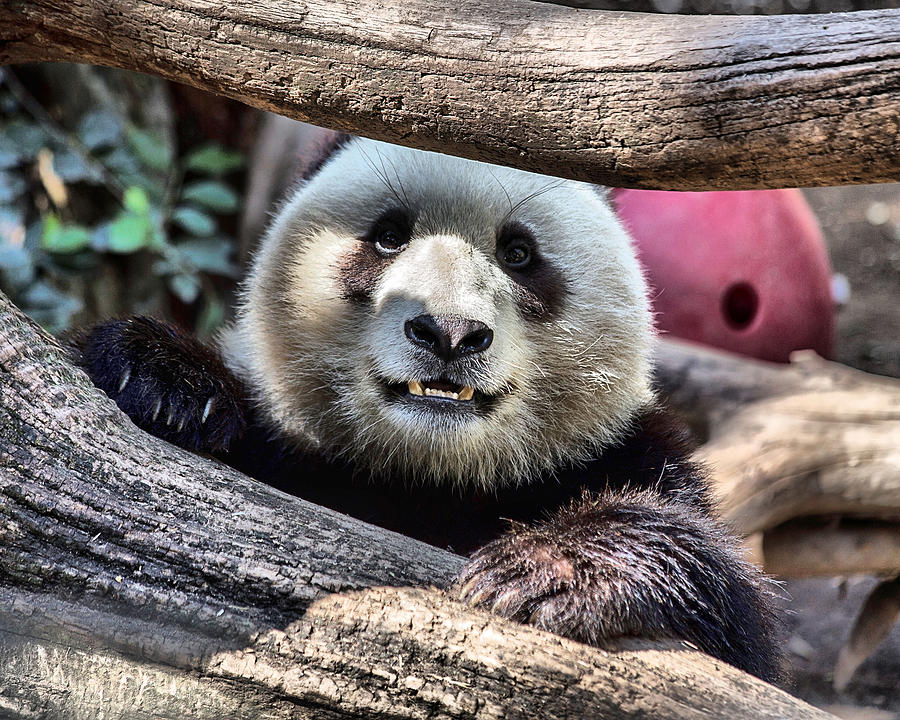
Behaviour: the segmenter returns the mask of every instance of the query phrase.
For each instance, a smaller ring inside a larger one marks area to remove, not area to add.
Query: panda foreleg
[[[224,366],[218,353],[194,338],[166,324],[148,317],[135,317],[102,323],[81,334],[71,342],[75,361],[86,371],[95,385],[106,392],[137,425],[150,433],[191,451],[213,453],[227,450],[243,433],[246,427],[246,399],[242,383]]]
[[[779,654],[775,646],[776,623],[769,605],[770,590],[764,577],[738,556],[734,540],[712,519],[682,502],[648,491],[588,495],[564,508],[547,521],[533,526],[515,524],[507,533],[476,551],[454,585],[461,601],[592,645],[617,637],[670,638],[687,640],[707,653],[771,682],[779,677]]]

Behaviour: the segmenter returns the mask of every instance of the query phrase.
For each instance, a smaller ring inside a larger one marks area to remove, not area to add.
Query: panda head
[[[586,460],[616,439],[637,410],[651,401],[648,357],[653,333],[646,288],[628,237],[597,190],[588,185],[355,138],[340,146],[279,212],[254,261],[237,322],[222,344],[231,366],[243,375],[278,428],[305,446],[346,458],[374,475],[430,482],[469,483],[487,487],[527,481],[567,463]]]

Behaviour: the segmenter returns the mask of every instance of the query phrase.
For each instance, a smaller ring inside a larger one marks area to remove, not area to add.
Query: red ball
[[[820,227],[799,190],[738,191],[697,193],[630,190],[616,190],[612,193],[621,219],[632,234],[651,287],[651,295],[658,327],[662,332],[761,359],[785,362],[793,350],[811,348],[826,358],[832,354],[835,312],[831,291],[831,271]]]

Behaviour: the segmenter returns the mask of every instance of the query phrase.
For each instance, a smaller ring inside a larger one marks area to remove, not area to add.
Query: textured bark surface
[[[755,679],[677,643],[602,651],[467,609],[427,585],[444,584],[461,568],[461,558],[278,493],[215,463],[183,452],[139,431],[3,298],[0,318],[0,715],[12,718],[459,718],[653,717],[658,718],[825,718],[820,712]]]
[[[831,526],[798,521],[786,523],[763,534],[761,553],[766,572],[783,578],[834,577],[857,575],[890,575],[900,573],[900,522],[873,522],[854,527],[846,527],[836,523]]]
[[[300,119],[390,141],[604,184],[671,189],[788,187],[897,180],[900,173],[900,10],[780,17],[670,16],[584,10],[515,0],[489,5],[476,1],[407,0],[389,5],[371,0],[232,0],[227,3],[191,0],[16,0],[0,4],[0,63],[63,60],[112,65],[156,74]]]

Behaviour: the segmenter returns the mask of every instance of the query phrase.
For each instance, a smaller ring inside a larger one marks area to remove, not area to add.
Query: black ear
[[[310,144],[309,153],[304,159],[302,171],[302,180],[307,180],[316,175],[326,162],[340,150],[353,140],[354,136],[344,133],[338,133],[328,130],[320,130],[321,137],[316,139]]]

